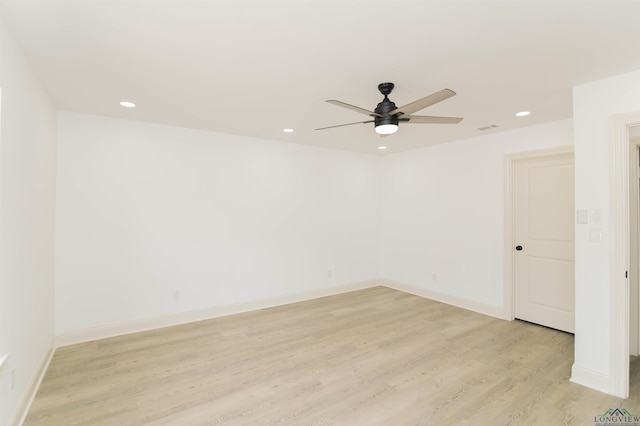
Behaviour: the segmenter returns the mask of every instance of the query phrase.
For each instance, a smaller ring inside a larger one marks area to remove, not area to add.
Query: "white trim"
[[[309,300],[381,285],[377,279],[360,282],[346,284],[294,294],[236,304],[208,308],[172,314],[92,328],[56,334],[56,346],[59,347],[122,335],[177,325],[261,309]]]
[[[9,419],[10,421],[9,425],[22,425],[24,422],[34,399],[39,389],[46,372],[53,357],[55,349],[54,341],[52,340],[47,351],[44,352],[42,358],[38,364],[38,367],[32,376],[29,387],[19,400],[18,409]]]
[[[513,249],[515,244],[514,237],[514,206],[513,181],[514,177],[513,173],[514,163],[519,161],[542,158],[574,153],[574,148],[571,144],[567,146],[507,154],[504,157],[504,247],[503,284],[503,318],[511,320],[515,320],[515,304],[514,299],[515,295],[514,264]]]
[[[594,389],[604,393],[610,393],[611,378],[600,372],[595,371],[579,366],[574,363],[572,367],[570,381],[574,383]]]
[[[629,346],[630,354],[636,356],[639,354],[639,340],[640,334],[638,328],[638,304],[639,300],[638,293],[638,273],[639,269],[638,260],[638,243],[639,239],[638,228],[639,217],[638,206],[638,194],[640,194],[640,188],[637,181],[640,177],[638,173],[638,158],[640,143],[640,138],[630,138],[629,149],[629,231],[630,238],[629,243],[629,267],[628,274],[629,296]]]
[[[611,388],[609,393],[624,398],[628,398],[629,388],[629,283],[624,272],[629,270],[629,152],[630,146],[629,127],[640,125],[640,112],[612,116],[609,121],[610,187],[611,262],[610,275],[610,290],[611,294],[610,317],[610,356]]]
[[[56,335],[56,346],[61,347],[111,337],[177,325],[229,315],[293,303],[379,286],[384,286],[458,307],[501,319],[510,319],[505,316],[502,307],[485,304],[471,300],[393,281],[384,279],[379,279],[341,285],[308,292],[232,305],[208,308],[199,310],[184,312],[145,319],[63,333]]]
[[[499,306],[490,305],[448,294],[438,292],[424,288],[401,283],[390,280],[384,279],[380,281],[380,285],[415,295],[476,312],[501,319],[506,319],[504,310]]]

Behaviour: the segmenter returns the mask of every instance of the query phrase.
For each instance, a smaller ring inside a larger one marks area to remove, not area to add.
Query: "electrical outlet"
[[[333,277],[333,270],[329,269],[327,273],[327,277],[328,279],[332,279]]]
[[[590,226],[589,229],[589,241],[592,242],[602,242],[603,240],[603,227],[599,226]]]
[[[173,295],[173,300],[175,301],[179,301],[181,297],[181,294],[179,290],[174,290]]]

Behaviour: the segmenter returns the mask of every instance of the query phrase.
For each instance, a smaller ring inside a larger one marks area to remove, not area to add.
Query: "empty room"
[[[640,110],[639,1],[543,1],[217,0],[0,0],[0,425],[454,425],[640,425]]]

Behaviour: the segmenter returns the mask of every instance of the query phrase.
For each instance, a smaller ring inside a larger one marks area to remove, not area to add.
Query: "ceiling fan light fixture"
[[[376,134],[377,133],[381,135],[389,135],[395,133],[398,129],[398,125],[396,124],[380,124],[375,127]]]

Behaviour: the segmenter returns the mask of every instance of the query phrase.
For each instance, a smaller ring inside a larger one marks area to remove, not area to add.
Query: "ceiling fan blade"
[[[321,130],[339,127],[348,126],[358,124],[373,123],[374,121],[375,120],[371,120],[367,121],[358,122],[343,124],[339,125],[331,126],[320,128],[314,129],[317,130]]]
[[[456,124],[462,121],[464,119],[461,117],[450,117],[428,116],[414,116],[408,115],[410,116],[403,116],[399,121],[407,121],[411,123],[420,123],[443,124]]]
[[[404,115],[408,115],[445,100],[457,94],[449,89],[443,89],[439,91],[420,99],[396,109],[391,111],[389,114],[394,115],[400,113]]]
[[[376,116],[379,117],[383,117],[380,114],[355,106],[336,100],[327,100],[326,102],[330,103],[334,105],[349,109],[360,113],[374,117]]]

